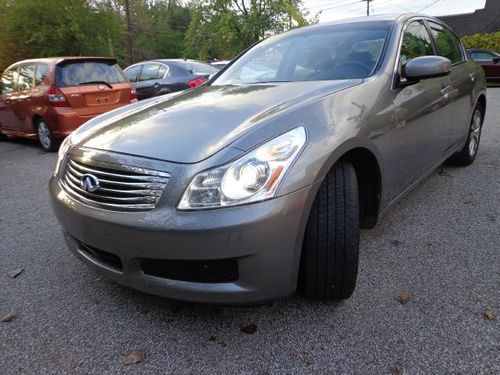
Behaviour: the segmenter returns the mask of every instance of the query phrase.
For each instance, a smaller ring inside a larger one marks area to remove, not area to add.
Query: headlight
[[[54,175],[55,177],[59,172],[60,168],[66,154],[66,153],[71,145],[71,134],[64,139],[64,140],[60,146],[58,153],[58,157],[55,168]]]
[[[178,206],[182,210],[188,210],[231,206],[264,200],[273,197],[280,182],[306,142],[306,130],[301,126],[279,136],[258,147],[230,164],[205,171],[200,173],[195,176],[186,190]]]

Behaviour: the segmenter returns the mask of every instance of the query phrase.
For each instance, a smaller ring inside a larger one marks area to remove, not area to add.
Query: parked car
[[[485,72],[486,79],[488,83],[500,83],[500,55],[493,51],[482,49],[470,49],[468,50],[473,60],[480,64],[483,68]]]
[[[128,78],[135,86],[139,100],[146,99],[152,97],[180,91],[190,88],[196,87],[207,81],[210,75],[218,72],[218,69],[199,61],[194,60],[176,59],[163,59],[159,60],[154,60],[138,63],[126,68],[124,71]]]
[[[100,114],[136,101],[135,91],[113,58],[89,57],[63,57],[26,60],[15,63],[6,69],[1,77],[0,96],[0,135],[38,139],[42,148],[47,151],[54,151],[57,147],[60,139],[64,138],[88,120]]]
[[[223,68],[231,62],[230,60],[223,60],[217,61],[218,60],[210,62],[210,65],[220,70],[221,69]]]
[[[87,123],[64,142],[50,186],[53,205],[71,251],[86,264],[118,282],[151,293],[183,300],[216,303],[248,303],[265,301],[288,295],[299,289],[305,296],[323,300],[348,298],[357,284],[359,228],[372,228],[385,211],[445,161],[465,167],[473,162],[478,150],[486,103],[484,71],[469,58],[456,35],[438,19],[413,14],[366,17],[295,29],[260,42],[237,59],[230,67],[199,88],[132,105],[126,110],[117,110]],[[262,76],[254,73],[262,65]],[[251,65],[252,75],[245,73]],[[392,272],[387,269],[372,272]]]

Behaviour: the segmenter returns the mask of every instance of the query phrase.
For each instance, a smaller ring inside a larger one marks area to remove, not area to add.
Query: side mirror
[[[410,59],[403,68],[403,76],[409,81],[418,81],[424,79],[446,76],[451,72],[451,67],[452,65],[450,60],[444,57],[438,56],[423,56]]]
[[[496,64],[500,62],[500,57],[494,57],[493,59],[493,63]]]

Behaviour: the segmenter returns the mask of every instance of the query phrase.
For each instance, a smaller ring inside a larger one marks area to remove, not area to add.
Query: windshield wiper
[[[113,86],[109,83],[105,81],[85,81],[87,82],[82,82],[78,84],[81,85],[97,84],[101,84],[105,85],[110,88],[113,89]]]

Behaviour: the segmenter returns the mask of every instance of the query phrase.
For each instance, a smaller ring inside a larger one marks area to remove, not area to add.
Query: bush
[[[500,31],[492,33],[484,34],[477,34],[470,36],[465,36],[461,38],[462,42],[467,49],[475,48],[492,50],[496,52],[500,52]]]

